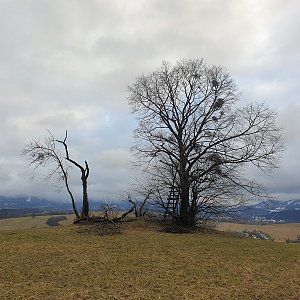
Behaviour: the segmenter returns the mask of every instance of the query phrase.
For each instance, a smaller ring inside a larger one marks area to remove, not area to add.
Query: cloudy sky
[[[242,93],[242,101],[263,101],[279,112],[279,124],[284,128],[286,148],[280,167],[270,178],[260,177],[261,181],[269,184],[269,191],[281,199],[300,199],[300,161],[299,157],[300,141],[300,0],[135,0],[91,0],[87,1],[73,0],[66,1],[54,0],[0,0],[0,115],[1,119],[0,134],[0,195],[12,196],[19,195],[32,195],[54,199],[68,199],[66,193],[57,194],[55,184],[46,184],[37,179],[30,181],[32,170],[26,167],[26,159],[19,154],[30,139],[46,136],[48,128],[58,138],[64,138],[64,131],[68,128],[71,155],[79,161],[88,160],[91,169],[90,182],[90,198],[110,200],[121,197],[127,189],[131,175],[129,163],[130,157],[130,147],[133,143],[132,132],[136,125],[127,103],[128,87],[139,74],[150,72],[159,66],[164,59],[174,63],[182,58],[204,58],[208,65],[223,65],[231,74]]]

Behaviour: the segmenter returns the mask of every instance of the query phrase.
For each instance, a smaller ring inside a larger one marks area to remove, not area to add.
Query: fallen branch
[[[114,222],[116,222],[121,220],[126,217],[126,216],[134,211],[134,205],[131,209],[124,213],[119,217],[116,217],[111,220]]]

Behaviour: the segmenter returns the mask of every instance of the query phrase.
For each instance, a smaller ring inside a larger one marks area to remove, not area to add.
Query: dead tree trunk
[[[89,173],[89,167],[87,161],[85,161],[85,165],[84,167],[69,157],[68,147],[66,143],[67,135],[67,130],[66,133],[65,137],[63,141],[59,140],[56,141],[62,144],[63,144],[64,148],[65,148],[66,160],[68,161],[80,169],[81,173],[81,177],[83,194],[82,203],[82,207],[81,218],[85,218],[89,216],[89,211],[88,192],[88,184],[87,184]]]
[[[67,173],[62,164],[60,160],[59,159],[59,164],[64,176],[63,175],[64,179],[65,185],[68,192],[71,198],[72,206],[74,212],[77,218],[80,218],[80,216],[76,207],[75,199],[74,198],[73,194],[70,189],[68,179]]]
[[[81,217],[88,217],[89,215],[89,207],[88,196],[87,185],[87,181],[89,174],[89,168],[87,163],[85,160],[85,168],[80,167],[82,174],[81,179],[82,181],[83,193],[82,208]]]

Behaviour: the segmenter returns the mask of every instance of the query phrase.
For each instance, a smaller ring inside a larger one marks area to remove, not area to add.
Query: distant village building
[[[265,218],[267,217],[259,216],[256,216],[252,217],[252,222],[259,223],[265,223],[263,224],[270,223],[285,223],[285,220],[281,220],[269,219]]]

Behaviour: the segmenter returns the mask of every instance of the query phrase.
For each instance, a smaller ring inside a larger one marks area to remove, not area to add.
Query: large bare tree
[[[87,218],[89,215],[88,188],[89,167],[87,161],[82,165],[70,158],[67,142],[67,130],[64,139],[60,140],[55,139],[51,132],[49,132],[49,136],[45,137],[43,141],[33,139],[27,144],[23,150],[23,155],[28,156],[30,166],[34,168],[34,175],[36,169],[42,167],[50,168],[44,179],[48,181],[50,178],[55,177],[59,181],[63,182],[67,190],[72,202],[72,206],[75,214],[78,219],[83,218]],[[80,215],[77,209],[75,200],[69,184],[69,171],[72,165],[76,167],[80,170],[81,175],[82,189],[83,193],[82,198],[82,209]],[[57,149],[57,144],[62,144],[63,148],[63,152]]]
[[[215,66],[207,67],[201,59],[179,61],[174,67],[165,61],[160,68],[148,75],[143,75],[137,78],[136,82],[130,86],[129,104],[139,120],[139,125],[135,131],[136,143],[133,149],[135,156],[162,192],[167,189],[176,188],[179,194],[179,210],[177,222],[186,225],[194,224],[198,218],[203,218],[207,215],[221,213],[245,200],[250,195],[261,196],[261,187],[259,183],[247,179],[244,174],[246,167],[250,165],[254,166],[263,172],[268,173],[277,166],[278,154],[282,151],[283,147],[280,134],[281,130],[276,125],[276,113],[262,103],[258,103],[241,106],[236,87],[231,77],[222,67]]]

